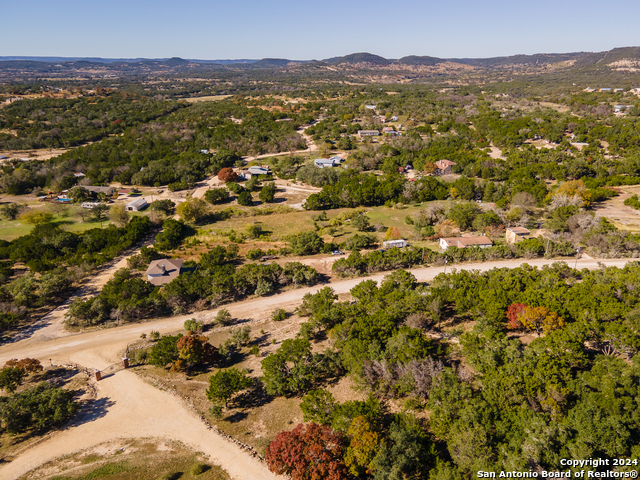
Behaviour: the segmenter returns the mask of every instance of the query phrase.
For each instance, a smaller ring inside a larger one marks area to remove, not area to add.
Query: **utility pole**
[[[446,274],[446,269],[448,261],[448,257],[445,256],[444,274]]]
[[[576,250],[577,254],[576,257],[576,261],[574,267],[574,269],[577,269],[577,262],[579,258],[581,249],[581,247],[578,247]]]

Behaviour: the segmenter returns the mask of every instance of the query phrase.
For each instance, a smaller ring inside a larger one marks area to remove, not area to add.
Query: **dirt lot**
[[[617,228],[635,232],[640,231],[640,210],[635,210],[631,207],[624,205],[624,201],[635,194],[640,195],[640,185],[634,185],[632,186],[622,186],[614,188],[622,191],[623,193],[604,202],[600,202],[594,206],[594,210],[597,216],[605,217],[614,224]]]

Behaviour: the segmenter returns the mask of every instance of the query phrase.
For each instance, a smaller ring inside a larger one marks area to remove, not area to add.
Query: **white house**
[[[314,160],[314,165],[318,167],[319,168],[331,168],[336,166],[336,164],[335,160],[331,159],[320,158]]]
[[[403,248],[408,246],[408,242],[406,240],[401,239],[397,240],[383,241],[383,248]]]
[[[252,175],[267,175],[271,172],[269,172],[269,167],[267,166],[252,166],[248,168],[248,172]]]
[[[340,164],[344,161],[343,158],[338,155],[335,155],[331,157],[330,156],[329,160],[332,160],[336,163],[334,164]]]
[[[148,202],[143,198],[137,198],[126,204],[125,209],[127,211],[139,211],[147,207],[148,206]]]
[[[376,105],[365,105],[365,109],[374,110],[376,109]]]
[[[470,236],[466,237],[458,237],[440,238],[439,243],[440,249],[445,250],[450,247],[464,248],[476,246],[482,248],[486,248],[494,245],[493,244],[492,241],[486,237],[482,236]]]
[[[360,130],[359,129],[358,134],[361,138],[367,136],[376,136],[380,135],[380,132],[377,130]]]

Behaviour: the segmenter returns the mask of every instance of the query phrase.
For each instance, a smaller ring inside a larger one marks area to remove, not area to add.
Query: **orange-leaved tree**
[[[527,306],[522,312],[519,317],[520,322],[528,329],[536,332],[538,336],[542,333],[547,333],[554,330],[562,328],[566,325],[566,321],[555,312],[551,312],[545,307],[533,307]]]
[[[356,476],[361,476],[372,472],[373,468],[373,462],[382,445],[383,440],[380,434],[375,431],[367,417],[363,416],[354,418],[348,430],[348,434],[351,439],[350,443],[346,450],[345,457],[345,464],[349,467],[349,471]]]

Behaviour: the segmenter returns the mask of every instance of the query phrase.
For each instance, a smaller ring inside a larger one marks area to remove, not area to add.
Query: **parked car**
[[[336,256],[339,255],[344,255],[344,252],[343,252],[339,250],[335,250],[337,251],[332,251],[332,255]]]

